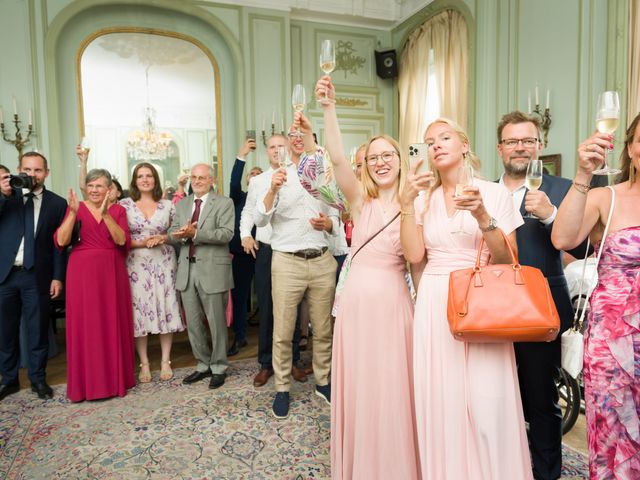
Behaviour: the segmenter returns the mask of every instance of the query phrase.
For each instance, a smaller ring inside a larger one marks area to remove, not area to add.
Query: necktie
[[[23,262],[23,267],[28,270],[34,266],[34,252],[35,248],[34,233],[34,199],[33,201],[34,194],[30,192],[26,194],[27,200],[24,205],[24,239]]]
[[[195,204],[195,208],[191,218],[191,223],[197,223],[199,217],[202,200],[200,199],[196,199],[194,200]],[[192,240],[190,240],[189,252],[188,256],[190,257],[194,257],[195,255],[195,246]]]

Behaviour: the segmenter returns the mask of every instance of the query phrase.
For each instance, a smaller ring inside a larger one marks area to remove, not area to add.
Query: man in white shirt
[[[328,206],[313,198],[300,184],[296,171],[304,146],[303,140],[290,127],[289,142],[292,163],[274,171],[267,189],[261,192],[255,213],[255,224],[260,227],[268,224],[272,225],[271,246],[273,250],[272,273],[274,325],[273,342],[273,365],[275,376],[276,396],[273,403],[273,413],[278,418],[287,418],[289,409],[289,395],[292,364],[292,339],[296,321],[297,307],[303,297],[307,298],[313,332],[313,369],[316,380],[316,394],[330,404],[331,328],[331,307],[334,298],[336,262],[328,248],[327,236],[338,232],[338,219]]]
[[[279,150],[288,148],[288,139],[283,135],[275,134],[267,142],[267,152],[270,168],[261,174],[253,178],[249,185],[246,201],[240,217],[240,235],[244,251],[256,258],[255,269],[255,282],[259,316],[258,359],[260,370],[255,376],[253,382],[255,387],[262,387],[274,373],[272,363],[273,319],[272,289],[271,278],[272,249],[270,244],[272,229],[270,224],[257,228],[255,239],[250,232],[255,224],[254,213],[261,194],[269,188],[272,174],[279,166]],[[294,336],[292,376],[298,381],[303,382],[307,380],[306,373],[296,365],[299,360],[299,326]]]

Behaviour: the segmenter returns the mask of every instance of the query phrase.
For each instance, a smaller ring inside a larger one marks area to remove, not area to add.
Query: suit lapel
[[[34,239],[38,237],[40,231],[47,214],[48,203],[46,200],[47,191],[44,188],[40,200],[40,208],[38,217],[38,221],[35,232]]]
[[[214,205],[216,197],[212,190],[209,194],[207,201],[204,206],[200,214],[198,224],[198,228],[201,228],[204,222],[209,215],[212,211],[215,205]]]

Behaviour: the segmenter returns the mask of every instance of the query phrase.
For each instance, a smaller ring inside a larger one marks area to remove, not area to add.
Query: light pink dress
[[[412,378],[412,355],[413,307],[408,287],[404,279],[405,263],[400,244],[399,217],[361,250],[353,260],[342,294],[334,331],[332,367],[331,442],[332,479],[395,479],[410,480],[419,478],[415,427]],[[352,253],[386,223],[378,200],[364,202],[359,220],[353,231]]]
[[[481,237],[477,222],[468,212],[464,212],[463,226],[466,234],[452,234],[460,225],[460,211],[450,219],[447,215],[442,187],[433,192],[426,215],[418,215],[416,221],[423,224],[428,262],[419,284],[414,321],[414,380],[417,428],[422,476],[426,480],[524,480],[533,479],[512,343],[488,344],[469,344],[455,340],[450,333],[446,315],[447,305],[449,272],[473,266]],[[480,189],[486,209],[497,221],[499,228],[508,234],[523,223],[507,190],[499,184],[475,180]],[[424,210],[424,198],[418,197],[415,208]],[[488,257],[488,248],[484,253],[483,265]]]

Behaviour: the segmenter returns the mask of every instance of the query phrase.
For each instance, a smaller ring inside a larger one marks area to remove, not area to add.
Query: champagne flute
[[[596,128],[601,133],[613,134],[619,125],[620,110],[618,93],[615,91],[606,91],[599,95],[598,101],[596,121]],[[593,171],[593,174],[600,175],[618,174],[622,170],[607,166],[607,158],[610,152],[610,148],[605,148],[604,164],[601,168]]]
[[[89,154],[91,147],[90,141],[88,137],[86,136],[81,137],[80,146],[81,148],[83,153]]]
[[[335,50],[334,41],[326,39],[322,41],[319,61],[321,70],[328,76],[333,70],[335,70],[336,65]],[[332,102],[328,97],[328,93],[325,89],[325,94],[323,99],[319,100],[321,104],[327,104]]]
[[[306,92],[304,86],[300,84],[296,84],[293,89],[292,98],[291,102],[295,112],[301,112],[304,110],[306,103]],[[299,129],[297,129],[296,134],[298,137],[302,135]]]
[[[280,168],[285,168],[288,166],[287,157],[287,149],[285,146],[281,146],[279,147],[278,148],[278,163]]]
[[[473,180],[474,174],[472,165],[465,164],[457,169],[457,177],[454,198],[456,198],[464,195],[464,188],[473,185]],[[457,228],[451,231],[450,233],[457,234],[470,234],[464,230],[464,213],[466,212],[457,209],[454,218],[459,217],[460,219]]]
[[[537,191],[540,187],[542,182],[543,170],[543,164],[542,160],[536,159],[531,159],[527,167],[527,170],[525,178],[525,185],[528,190]],[[539,218],[530,212],[528,212],[522,217],[525,218],[537,219]]]

